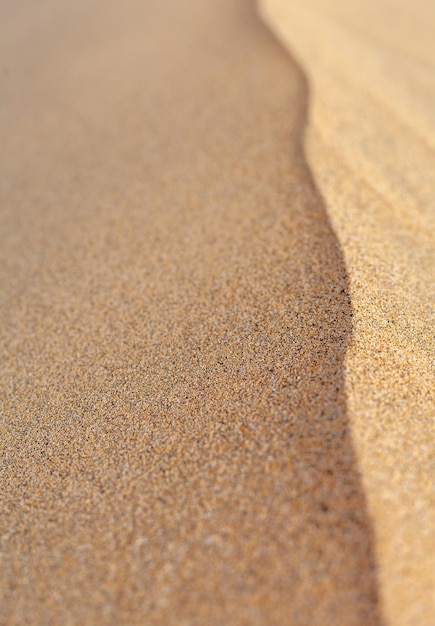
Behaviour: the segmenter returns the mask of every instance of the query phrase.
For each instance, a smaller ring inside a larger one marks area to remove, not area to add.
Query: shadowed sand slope
[[[52,2],[46,0],[37,7],[23,1],[2,7],[1,200],[2,365],[1,480],[1,620],[6,624],[234,624],[367,626],[380,624],[372,534],[349,430],[344,385],[344,358],[353,325],[345,263],[320,196],[304,160],[301,145],[308,105],[305,78],[260,22],[250,1],[182,2]]]
[[[354,331],[346,362],[346,384],[349,418],[375,531],[381,594],[387,622],[400,626],[431,625],[435,622],[435,520],[434,483],[435,405],[433,371],[435,352],[433,317],[435,298],[435,45],[434,37],[435,5],[431,2],[332,0],[264,0],[260,3],[266,20],[300,62],[308,77],[312,98],[306,145],[309,163],[346,256],[354,317]]]

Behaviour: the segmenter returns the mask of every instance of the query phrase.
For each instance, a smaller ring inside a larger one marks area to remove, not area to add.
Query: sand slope
[[[431,40],[429,23],[396,11],[397,27],[364,35],[370,23],[382,24],[382,5],[372,6],[370,17],[356,13],[357,4],[336,5],[336,15],[328,17],[306,5],[290,14],[294,3],[263,4],[268,21],[297,52],[303,72],[265,26],[248,0],[177,1],[107,0],[5,0],[0,9],[0,236],[1,326],[0,622],[6,624],[211,624],[369,625],[431,623],[434,525],[429,363],[432,347],[429,331],[431,280],[433,169]],[[304,132],[307,127],[309,166],[305,161]],[[410,29],[405,49],[400,29]]]
[[[301,63],[310,83],[310,115],[306,145],[308,159],[343,249],[348,268],[352,303],[355,315],[353,337],[346,361],[346,383],[350,421],[376,536],[376,549],[385,619],[393,624],[432,624],[435,618],[434,394],[433,365],[434,352],[433,319],[434,302],[435,94],[435,47],[433,41],[434,10],[430,3],[344,2],[264,0],[261,4],[264,18]]]
[[[349,427],[344,381],[344,359],[352,331],[352,313],[345,260],[301,148],[308,106],[305,78],[257,16],[253,3],[233,0],[148,2],[22,0],[3,4],[0,30],[1,54],[1,302],[1,530],[0,607],[2,624],[159,624],[380,625],[373,533]]]

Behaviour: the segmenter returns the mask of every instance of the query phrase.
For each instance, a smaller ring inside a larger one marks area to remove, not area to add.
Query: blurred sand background
[[[0,6],[0,119],[1,425],[1,523],[0,620],[2,624],[276,624],[304,625],[431,624],[433,620],[434,531],[433,426],[429,376],[433,235],[433,58],[427,18],[408,20],[407,5],[400,4],[403,18],[386,31],[381,25],[392,13],[379,3],[360,15],[357,4],[323,4],[270,1],[261,5],[262,14],[291,52],[282,49],[249,0],[124,1],[6,0]]]

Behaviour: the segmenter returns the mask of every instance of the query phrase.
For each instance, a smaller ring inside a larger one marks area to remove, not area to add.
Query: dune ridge
[[[434,418],[433,366],[434,358],[433,316],[434,308],[435,90],[434,49],[431,25],[435,22],[433,6],[404,1],[399,3],[369,2],[262,0],[259,5],[264,19],[301,64],[310,84],[310,112],[305,144],[308,160],[347,261],[354,318],[354,333],[346,358],[346,382],[349,416],[370,512],[374,521],[382,600],[386,622],[396,625],[431,624],[435,613],[435,593]]]

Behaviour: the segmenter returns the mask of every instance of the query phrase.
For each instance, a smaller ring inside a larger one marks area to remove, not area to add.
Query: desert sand
[[[435,12],[432,3],[388,2],[263,0],[261,4],[264,17],[301,65],[308,79],[310,108],[305,145],[308,162],[343,251],[348,272],[350,297],[354,314],[352,336],[347,352],[345,382],[349,421],[375,535],[378,574],[385,620],[393,625],[432,624],[435,620],[435,398],[434,394],[435,214],[435,47],[433,35]]]
[[[308,28],[297,3],[266,2],[260,7],[267,26],[250,0],[84,1],[5,1],[0,10],[0,123],[1,421],[1,520],[0,619],[1,624],[365,625],[431,624],[434,538],[433,445],[430,381],[431,234],[432,164],[430,42],[421,37],[413,49],[400,49],[400,28],[392,29],[385,83],[358,47],[359,83],[334,70],[341,47],[360,40],[344,27],[343,42],[330,37],[314,2]],[[393,73],[396,47],[422,74],[408,73],[396,90]],[[366,46],[377,55],[376,31]],[[356,19],[362,31],[364,22],[356,12],[342,20]],[[383,98],[367,93],[369,83]],[[398,108],[386,108],[392,96]],[[417,111],[410,106],[419,93]]]

